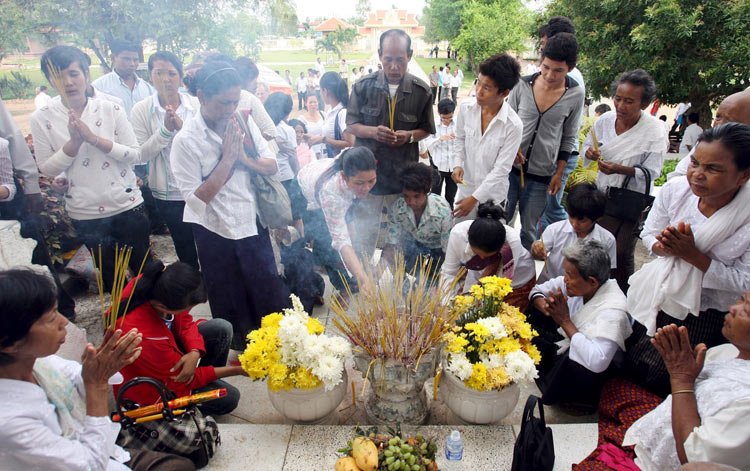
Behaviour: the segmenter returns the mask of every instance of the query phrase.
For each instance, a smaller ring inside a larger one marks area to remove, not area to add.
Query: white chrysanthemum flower
[[[468,379],[471,375],[473,370],[471,362],[468,359],[465,354],[461,353],[451,354],[448,361],[447,370],[462,381]]]
[[[477,319],[477,323],[485,327],[489,332],[491,336],[495,339],[499,339],[508,336],[506,329],[501,320],[497,317],[493,316],[494,317],[482,318],[478,320]]]
[[[326,390],[330,390],[342,381],[343,363],[337,358],[329,356],[325,356],[320,358],[318,363],[311,370],[324,384]]]
[[[533,361],[529,355],[519,349],[518,351],[509,352],[509,353],[505,355],[504,362],[507,373],[512,378],[514,382],[526,381],[530,381],[538,377],[536,368]]]
[[[488,355],[484,353],[480,355],[481,362],[489,369],[492,369],[504,366],[504,361],[502,355],[498,354],[492,354]]]

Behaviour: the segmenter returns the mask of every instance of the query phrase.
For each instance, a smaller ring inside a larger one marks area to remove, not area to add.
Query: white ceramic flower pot
[[[470,424],[490,424],[497,423],[513,411],[519,399],[520,389],[517,384],[510,385],[499,391],[494,390],[488,391],[479,391],[469,388],[457,377],[444,369],[439,387],[440,398],[459,419]]]
[[[346,371],[344,371],[342,381],[330,391],[326,391],[323,385],[313,389],[298,389],[274,391],[268,390],[269,398],[274,408],[288,420],[302,424],[333,424],[336,409],[343,399],[347,390],[348,378]]]

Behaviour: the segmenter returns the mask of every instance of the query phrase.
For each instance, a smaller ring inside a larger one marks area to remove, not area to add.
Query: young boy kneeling
[[[616,242],[614,237],[610,232],[598,225],[596,221],[603,216],[607,197],[592,183],[583,183],[575,186],[569,191],[566,202],[568,219],[551,224],[544,231],[541,239],[534,242],[531,248],[531,255],[538,260],[545,260],[545,265],[537,280],[539,284],[563,275],[563,249],[580,241],[594,240],[600,242],[606,250],[611,260],[611,269],[616,268]]]
[[[424,261],[428,257],[432,259],[430,276],[435,277],[440,271],[452,226],[452,211],[446,200],[441,196],[430,192],[432,184],[432,168],[419,163],[413,163],[405,168],[401,176],[402,194],[394,203],[392,209],[388,214],[388,229],[386,237],[386,245],[383,254],[386,261],[393,265],[396,250],[403,251],[407,271],[411,271],[421,256]]]

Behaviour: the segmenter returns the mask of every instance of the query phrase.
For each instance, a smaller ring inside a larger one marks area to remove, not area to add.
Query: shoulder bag
[[[626,188],[631,178],[628,175],[620,188],[614,187],[609,187],[607,191],[607,200],[605,208],[605,215],[622,220],[639,223],[645,220],[645,218],[650,210],[655,198],[650,194],[651,182],[651,176],[649,171],[640,165],[635,165],[634,168],[642,171],[645,177],[646,185],[643,193]]]
[[[116,412],[120,418],[121,429],[116,443],[125,448],[151,450],[188,457],[199,468],[206,466],[215,453],[221,442],[217,423],[211,416],[203,415],[196,405],[187,406],[184,412],[177,416],[167,403],[175,397],[160,380],[148,377],[136,377],[126,382],[119,391],[116,400]],[[154,387],[159,393],[163,408],[161,412],[163,419],[138,423],[136,419],[128,418],[124,412],[140,406],[124,398],[124,392],[137,385]]]
[[[291,201],[285,188],[278,180],[275,175],[270,176],[262,175],[250,170],[251,180],[255,196],[257,211],[261,224],[267,228],[285,228],[293,223]],[[246,155],[252,159],[257,159],[259,156],[252,138],[246,121],[249,116],[238,111],[236,117],[241,128],[245,135],[243,145]]]
[[[554,466],[555,456],[552,432],[550,428],[546,426],[541,400],[536,395],[529,395],[525,406],[521,425],[521,429],[516,441],[513,452],[513,459],[511,471],[551,471]],[[539,412],[539,418],[534,416],[534,409],[538,406]]]

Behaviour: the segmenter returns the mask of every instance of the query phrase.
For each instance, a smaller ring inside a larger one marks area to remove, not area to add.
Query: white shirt
[[[341,133],[340,140],[343,140],[343,133],[346,129],[346,117],[347,109],[343,107],[342,103],[340,101],[336,106],[329,110],[326,114],[322,129],[322,135],[330,139],[335,139],[335,131],[336,121],[338,121],[338,125]]]
[[[307,79],[303,77],[297,79],[297,92],[303,94],[307,91]]]
[[[543,269],[538,278],[536,283],[540,284],[564,274],[563,269],[563,264],[564,258],[562,254],[563,249],[580,241],[594,240],[601,243],[607,251],[611,261],[611,268],[616,269],[616,241],[614,236],[608,231],[595,223],[593,230],[582,239],[578,238],[569,220],[565,220],[556,222],[548,226],[544,231],[541,239],[544,244],[545,250],[549,253]]]
[[[570,340],[569,358],[594,373],[600,373],[607,369],[619,348],[615,341],[604,338],[589,338],[579,331]],[[577,326],[576,315],[584,306],[583,296],[568,296],[563,276],[559,276],[544,283],[538,284],[533,288],[529,296],[531,300],[541,295],[547,296],[549,292],[556,292],[560,289],[567,300],[568,309],[573,324]],[[611,319],[614,324],[622,317],[627,315],[622,311],[614,309],[602,309],[597,314],[597,319],[606,322]]]
[[[321,119],[317,121],[312,121],[307,119],[305,115],[300,115],[296,118],[301,121],[305,124],[307,130],[307,134],[311,136],[323,136],[323,127],[325,123],[325,118],[322,113],[318,112],[321,117]],[[326,155],[325,146],[322,143],[311,146],[313,153],[317,154]]]
[[[0,458],[1,468],[9,470],[40,470],[79,471],[100,470],[115,471],[131,469],[122,464],[131,458],[127,452],[115,444],[120,428],[119,424],[112,423],[108,417],[86,417],[83,423],[76,423],[75,437],[69,438],[64,437],[54,406],[48,399],[44,389],[31,382],[6,379],[0,379],[0,401],[3,405],[0,411]],[[53,355],[39,360],[52,364],[68,378],[81,395],[86,396],[81,374],[81,365]]]
[[[444,69],[441,75],[442,75],[442,79],[443,87],[446,88],[450,88],[451,86],[451,75],[448,69]]]
[[[326,71],[325,67],[322,62],[318,61],[317,61],[315,65],[315,68],[319,75],[317,78],[319,79]]]
[[[700,311],[712,308],[724,312],[746,291],[750,288],[750,226],[744,226],[727,239],[713,246],[706,254],[712,259],[709,268],[703,275]],[[668,181],[657,195],[640,236],[645,247],[650,251],[656,242],[656,236],[669,225],[675,226],[680,222],[690,223],[693,233],[702,225],[710,222],[712,218],[706,218],[698,209],[699,198],[691,193],[686,203],[680,199],[676,198],[674,194],[681,194],[689,184],[686,177],[678,177]]]
[[[4,187],[10,192],[6,199],[0,201],[11,201],[14,197],[16,193],[16,188],[13,176],[13,166],[9,149],[9,141],[1,137],[0,138],[0,186]]]
[[[168,131],[163,124],[166,111],[160,104],[157,92],[155,94],[136,104],[131,111],[130,119],[137,139],[141,147],[141,158],[140,163],[149,163],[149,186],[155,198],[162,200],[175,201],[181,201],[182,197],[173,175],[169,160],[169,156],[173,138],[176,133]],[[184,123],[187,119],[199,111],[200,104],[197,98],[180,93],[180,104],[175,112]]]
[[[97,135],[114,143],[112,149],[107,155],[92,145],[83,143],[76,157],[69,157],[62,149],[70,138],[68,130],[68,110],[57,96],[51,101],[50,105],[34,112],[31,118],[31,128],[34,141],[37,162],[42,173],[54,178],[65,171],[69,184],[65,199],[66,209],[72,219],[89,220],[113,216],[134,208],[143,202],[132,166],[140,161],[139,144],[123,108],[108,101],[90,97],[80,119]]]
[[[36,96],[34,100],[35,108],[37,110],[49,104],[51,97],[45,92],[41,92],[36,95]]]
[[[468,220],[456,224],[451,231],[448,242],[445,259],[441,269],[441,283],[447,287],[458,273],[463,264],[475,256],[469,244],[468,237],[468,232],[473,220]],[[535,264],[530,254],[521,244],[519,231],[505,224],[506,242],[510,246],[514,261],[514,270],[512,282],[512,288],[518,288],[529,282],[535,275]],[[464,291],[468,291],[470,287],[477,283],[481,275],[480,271],[468,270],[463,287]]]
[[[219,162],[222,150],[222,137],[208,127],[200,112],[183,123],[183,128],[174,138],[170,158],[171,165],[178,186],[186,203],[183,221],[198,224],[227,239],[237,240],[257,235],[256,217],[257,211],[249,170],[238,164],[232,175],[211,201],[205,203],[195,195],[195,191],[200,187]],[[247,125],[259,156],[265,158],[276,160],[276,156],[269,150],[268,145],[253,120],[248,119]]]
[[[276,175],[279,181],[285,181],[293,179],[295,175],[289,160],[297,158],[296,147],[296,135],[294,129],[281,120],[277,126],[276,144],[278,145],[279,149],[277,156],[278,173]]]
[[[130,88],[114,70],[113,71],[100,77],[92,82],[93,87],[103,92],[114,96],[122,100],[128,117],[132,109],[135,104],[151,95],[156,91],[154,87],[144,80],[140,79],[136,74],[135,79],[135,84],[132,90]]]
[[[688,126],[685,130],[681,141],[679,149],[679,153],[686,154],[691,150],[687,148],[690,146],[691,148],[695,147],[696,142],[703,132],[703,130],[697,123],[693,123]]]
[[[481,203],[493,199],[497,205],[506,200],[509,187],[509,174],[521,142],[523,131],[523,123],[514,110],[505,102],[482,134],[481,107],[473,100],[468,100],[461,103],[456,124],[456,144],[454,148],[452,166],[464,168],[464,185],[458,185],[458,200],[471,195]]]
[[[455,151],[456,141],[455,137],[456,133],[456,120],[452,119],[449,125],[444,125],[439,117],[435,123],[436,133],[421,141],[420,144],[424,142],[431,155],[434,165],[442,172],[452,172],[453,168],[452,163],[452,156]],[[453,139],[445,140],[439,139],[444,136],[453,136]]]
[[[237,109],[241,111],[245,110],[250,112],[250,116],[261,132],[262,136],[265,140],[273,140],[276,136],[276,126],[270,116],[267,112],[262,102],[253,94],[244,89],[241,90],[240,99]]]
[[[690,108],[691,104],[692,103],[680,103],[677,105],[676,112],[676,117],[678,117],[682,115],[686,111]]]

